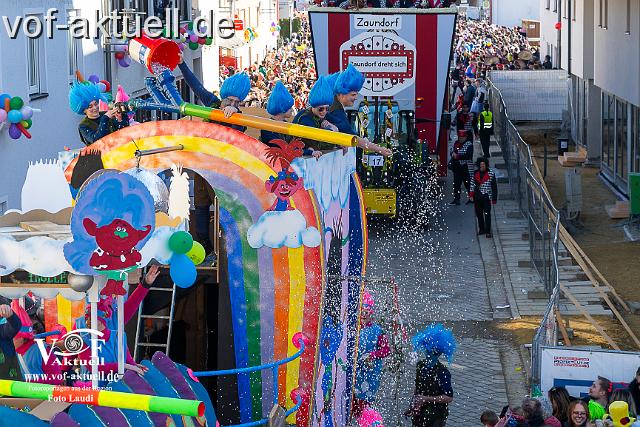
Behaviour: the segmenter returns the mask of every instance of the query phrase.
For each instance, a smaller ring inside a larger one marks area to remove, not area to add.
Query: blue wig
[[[294,104],[294,99],[281,81],[277,81],[269,97],[266,107],[267,112],[271,115],[274,116],[278,114],[284,113],[291,109]]]
[[[455,353],[457,345],[455,339],[451,330],[446,329],[442,324],[438,323],[436,324],[432,324],[422,331],[418,332],[411,340],[415,350],[422,353],[433,354],[438,356],[442,354],[451,362],[454,353]]]
[[[310,91],[308,100],[309,104],[313,107],[317,107],[325,105],[329,105],[333,104],[334,98],[334,93],[330,85],[328,78],[324,76],[320,76],[313,86]]]
[[[334,89],[334,94],[335,92],[335,84],[337,80],[340,75],[340,72],[336,72],[327,76],[327,79],[332,89]]]
[[[359,92],[362,88],[365,78],[363,74],[359,71],[351,64],[349,64],[345,71],[342,72],[337,78],[334,85],[334,89],[336,94],[347,94],[351,92]]]
[[[71,110],[78,114],[82,115],[92,101],[99,101],[108,102],[107,97],[100,90],[97,85],[87,81],[88,82],[74,83],[69,93],[69,103]]]
[[[222,99],[232,96],[239,98],[241,102],[246,98],[250,90],[251,86],[250,79],[246,73],[242,72],[243,73],[237,73],[225,79],[221,87],[220,91],[220,95]]]

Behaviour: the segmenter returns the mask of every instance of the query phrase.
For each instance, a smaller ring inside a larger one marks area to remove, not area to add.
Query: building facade
[[[535,21],[539,19],[540,10],[539,9],[539,0],[521,0],[517,1],[509,0],[491,0],[490,4],[491,10],[491,21],[493,24],[510,27],[521,26],[523,19]]]
[[[628,195],[628,178],[630,172],[640,172],[640,76],[636,70],[640,69],[640,2],[631,0],[540,0],[541,29],[541,55],[551,55],[553,66],[567,70],[571,80],[568,85],[572,123],[572,139],[578,144],[586,148],[590,162],[600,166],[603,175],[620,194]]]
[[[0,214],[8,209],[21,209],[21,189],[29,164],[40,159],[55,159],[62,150],[82,148],[77,126],[82,117],[75,114],[68,108],[68,93],[77,69],[86,77],[95,74],[111,83],[113,93],[120,84],[133,98],[145,98],[149,96],[143,81],[149,73],[143,65],[133,62],[126,68],[119,65],[115,57],[114,45],[126,42],[106,37],[77,39],[70,36],[70,31],[54,27],[50,38],[45,36],[29,38],[21,25],[13,38],[4,27],[0,34],[0,92],[21,97],[27,105],[39,110],[33,117],[32,138],[10,139],[6,129],[0,130],[0,155],[3,165],[0,171]],[[253,39],[246,38],[244,31],[235,31],[230,39],[215,37],[213,44],[194,51],[185,48],[184,59],[209,90],[216,91],[220,87],[219,72],[220,59],[223,52],[236,59],[239,69],[248,67],[252,62],[261,61],[268,50],[276,46],[277,38],[269,30],[271,23],[277,20],[276,0],[1,0],[0,5],[0,16],[6,16],[12,24],[19,21],[28,26],[46,25],[46,17],[49,9],[57,9],[55,25],[67,23],[74,17],[83,17],[89,22],[91,37],[96,23],[96,13],[106,17],[111,11],[130,10],[144,17],[155,15],[164,19],[166,7],[177,7],[180,23],[185,23],[197,16],[209,16],[212,11],[215,21],[225,18],[231,20],[237,15],[256,31]],[[175,119],[177,115],[158,112],[139,111],[137,121]],[[177,85],[186,101],[194,101],[192,93],[183,82],[179,70],[175,69]]]

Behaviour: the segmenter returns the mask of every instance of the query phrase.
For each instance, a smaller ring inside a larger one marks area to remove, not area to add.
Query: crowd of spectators
[[[640,368],[638,368],[632,381],[628,384],[614,384],[608,378],[598,377],[590,387],[587,395],[583,397],[572,397],[565,387],[553,387],[545,395],[534,398],[525,398],[520,406],[514,407],[504,407],[499,415],[490,409],[481,413],[480,422],[484,427],[579,427],[640,426],[640,421],[635,421],[640,407]]]
[[[264,59],[260,63],[256,62],[244,70],[249,76],[251,80],[251,89],[248,96],[243,105],[247,106],[265,108],[267,100],[276,82],[280,80],[294,97],[296,110],[305,107],[311,87],[315,81],[316,77],[310,31],[306,14],[299,14],[301,25],[300,31],[292,37],[284,41],[281,47],[269,51]],[[220,66],[220,85],[228,77],[237,71],[231,66]]]

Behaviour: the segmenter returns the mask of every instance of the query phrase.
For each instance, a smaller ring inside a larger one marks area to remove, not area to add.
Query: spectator
[[[568,421],[567,412],[568,414],[568,408],[571,402],[571,398],[565,387],[552,387],[548,393],[548,397],[551,403],[553,412],[552,413],[558,420],[564,424]]]
[[[629,390],[634,400],[635,405],[637,410],[640,410],[640,367],[636,370],[635,378],[629,383]]]
[[[550,55],[545,55],[545,59],[543,63],[542,62],[542,67],[546,70],[552,69],[552,66],[551,59]]]
[[[589,390],[588,408],[590,416],[590,420],[593,421],[597,419],[601,420],[605,414],[612,391],[612,385],[611,381],[603,377],[599,376],[593,383]]]
[[[539,400],[531,398],[527,398],[523,400],[522,408],[524,415],[525,420],[527,423],[527,427],[542,427],[545,423],[543,413],[542,406]]]
[[[493,411],[489,410],[485,410],[481,415],[480,419],[481,425],[482,423],[484,427],[495,427],[499,420],[496,413]]]
[[[337,127],[326,119],[330,106],[334,101],[333,91],[326,77],[321,76],[314,85],[309,95],[309,102],[310,108],[299,111],[292,121],[294,123],[317,128],[338,131]],[[336,149],[335,145],[326,142],[305,139],[305,147],[318,151],[332,151]]]
[[[486,234],[486,238],[491,238],[491,206],[497,202],[497,183],[494,172],[490,169],[488,159],[480,157],[476,163],[478,167],[474,174],[471,185],[470,200],[474,202],[475,211],[478,223],[478,235]]]
[[[567,427],[593,427],[593,425],[590,421],[590,415],[588,406],[584,402],[580,400],[575,400],[569,405],[567,414],[568,420],[564,426]]]

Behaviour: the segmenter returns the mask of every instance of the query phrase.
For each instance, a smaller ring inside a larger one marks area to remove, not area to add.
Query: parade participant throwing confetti
[[[453,391],[451,383],[451,375],[449,371],[439,360],[440,356],[444,355],[450,363],[456,348],[456,341],[451,331],[447,329],[441,324],[433,324],[414,336],[412,342],[415,350],[425,357],[419,361],[416,368],[415,391],[408,410],[404,414],[412,419],[412,426],[417,427],[444,427],[448,416],[448,406],[453,400]]]

